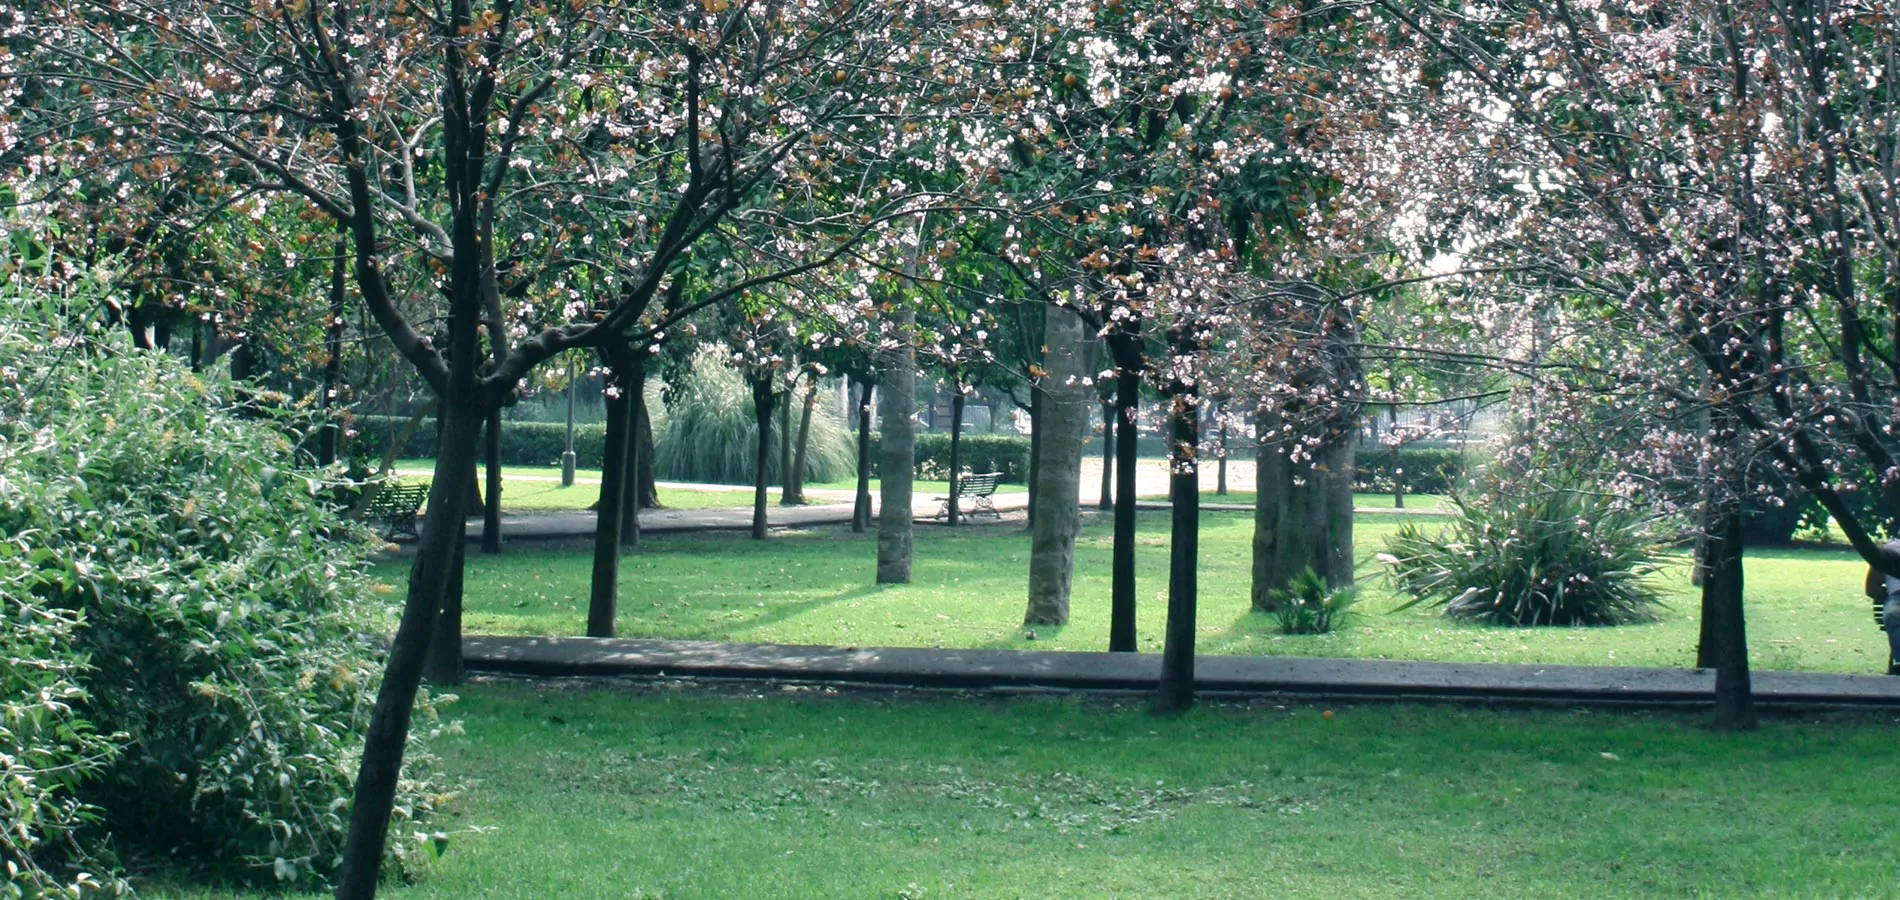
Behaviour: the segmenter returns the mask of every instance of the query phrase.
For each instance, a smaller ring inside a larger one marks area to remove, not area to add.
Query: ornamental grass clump
[[[1290,635],[1312,635],[1328,633],[1345,626],[1349,610],[1358,600],[1357,587],[1350,585],[1334,589],[1309,566],[1292,579],[1285,588],[1272,589],[1268,593],[1277,622],[1282,633]]]
[[[654,471],[659,479],[705,483],[746,484],[753,483],[758,430],[751,391],[740,372],[710,349],[695,354],[691,368],[667,389],[663,414],[655,419]],[[822,393],[811,420],[804,482],[815,483],[841,480],[855,473],[856,453],[854,439],[827,396]],[[767,482],[781,484],[778,417],[775,412],[768,433]],[[797,393],[780,395],[779,404],[792,404],[792,432],[798,431],[807,384],[801,380]]]
[[[0,789],[12,835],[0,849],[7,861],[51,873],[55,887],[91,870],[92,849],[108,848],[121,860],[181,866],[220,880],[318,888],[333,870],[345,836],[355,767],[375,697],[390,618],[365,571],[373,537],[339,518],[328,502],[326,474],[306,467],[294,444],[301,420],[279,420],[259,391],[244,397],[227,377],[192,372],[175,356],[135,349],[119,330],[75,328],[51,306],[4,297],[9,306],[0,316],[0,623],[6,738],[33,752],[2,750],[9,784],[28,784],[25,794]],[[406,779],[397,804],[404,817],[425,816],[441,798],[441,788]],[[427,725],[416,730],[408,758],[427,772]],[[416,712],[423,723],[435,721],[434,703],[425,697]]]
[[[1448,527],[1430,531],[1408,522],[1387,542],[1380,559],[1395,590],[1412,598],[1399,609],[1421,604],[1440,607],[1448,617],[1505,625],[1618,625],[1656,621],[1661,603],[1650,576],[1658,570],[1655,537],[1644,514],[1618,498],[1568,479],[1557,485],[1516,479],[1492,481],[1492,490],[1475,502],[1453,495],[1456,512]]]

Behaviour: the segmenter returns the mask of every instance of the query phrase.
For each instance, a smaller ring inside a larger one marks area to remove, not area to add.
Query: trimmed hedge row
[[[964,434],[961,448],[963,468],[971,472],[1001,472],[1005,483],[1024,483],[1027,477],[1030,443],[1027,437],[1011,435]],[[565,423],[505,422],[502,431],[502,464],[518,466],[558,466],[565,444]],[[378,459],[391,432],[399,433],[408,419],[381,415],[357,415],[349,453]],[[950,434],[929,432],[916,435],[917,478],[946,480],[950,453]],[[575,425],[575,451],[579,468],[597,469],[601,466],[606,427],[601,423]],[[399,455],[403,458],[433,458],[436,450],[433,419],[423,421]],[[872,433],[873,472],[877,456],[878,434]]]
[[[1444,494],[1465,477],[1467,454],[1458,449],[1406,447],[1399,450],[1396,459],[1391,450],[1361,446],[1356,455],[1355,489],[1367,492],[1391,492],[1395,484],[1395,469],[1407,493],[1424,494]]]
[[[962,436],[960,461],[963,469],[971,473],[1000,472],[1004,483],[1026,483],[1029,466],[1030,442],[1029,437],[1014,435],[966,434]],[[928,480],[948,480],[952,435],[942,432],[919,432],[915,440],[916,478]],[[874,432],[871,437],[872,472],[876,475],[880,434]]]
[[[566,423],[523,422],[504,422],[502,430],[502,464],[512,466],[559,466],[565,447]],[[353,426],[357,432],[350,445],[350,455],[380,458],[390,433],[400,433],[408,418],[377,415],[358,415]],[[579,468],[596,469],[601,468],[605,437],[605,423],[577,424],[575,428],[574,448]],[[436,450],[435,420],[425,419],[399,454],[399,458],[433,458]]]
[[[1466,453],[1455,449],[1408,447],[1400,449],[1395,463],[1408,493],[1443,494],[1466,475]],[[1030,439],[1019,435],[964,434],[962,442],[962,465],[969,472],[1001,472],[1005,483],[1026,483],[1029,466]],[[507,422],[503,426],[502,464],[524,466],[558,466],[565,444],[565,423]],[[355,455],[379,457],[388,434],[402,430],[406,418],[364,414],[357,417],[350,451]],[[1356,490],[1389,492],[1393,486],[1394,456],[1388,449],[1362,447],[1357,454]],[[916,436],[916,476],[923,479],[946,480],[949,466],[950,434],[924,431]],[[606,427],[601,423],[575,425],[575,451],[579,468],[600,468]],[[404,458],[432,458],[436,450],[433,420],[425,420],[399,455]],[[873,470],[875,474],[879,434],[871,436]],[[1250,459],[1250,455],[1236,454],[1234,460]]]

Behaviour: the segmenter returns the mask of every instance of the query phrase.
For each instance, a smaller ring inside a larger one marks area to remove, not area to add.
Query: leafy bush
[[[664,417],[654,420],[654,474],[658,479],[708,483],[749,484],[754,480],[757,429],[751,393],[739,371],[724,362],[716,352],[701,351],[683,382],[671,387]],[[856,441],[832,406],[821,399],[814,411],[809,438],[806,474],[807,483],[836,481],[856,475]],[[767,457],[767,479],[773,484],[781,483],[778,425],[779,417],[775,412],[769,434],[772,448]],[[780,403],[792,402],[791,426],[795,433],[803,410],[803,386],[795,395],[781,395]]]
[[[1290,635],[1324,634],[1344,626],[1348,611],[1358,600],[1357,587],[1349,586],[1334,589],[1309,566],[1298,575],[1285,587],[1269,590],[1268,597],[1281,631]]]
[[[1447,616],[1507,625],[1610,625],[1655,621],[1660,596],[1647,577],[1656,571],[1655,539],[1642,512],[1574,480],[1560,477],[1557,484],[1540,484],[1524,478],[1491,480],[1489,491],[1475,503],[1453,493],[1456,512],[1448,527],[1430,532],[1408,521],[1388,541],[1381,559],[1395,588],[1413,598],[1401,608],[1423,603],[1441,607]]]
[[[86,666],[72,642],[82,622],[76,610],[50,608],[36,598],[47,577],[40,568],[48,558],[30,545],[25,535],[14,534],[0,542],[0,748],[0,823],[0,864],[7,872],[0,898],[41,897],[75,898],[89,894],[124,893],[124,886],[77,838],[78,831],[98,818],[96,811],[79,800],[79,789],[117,754],[120,742],[115,736],[99,735],[75,708],[88,698],[78,682]]]
[[[301,468],[291,440],[252,394],[245,413],[234,412],[234,385],[221,377],[196,375],[168,355],[136,351],[118,334],[71,334],[50,314],[28,322],[18,306],[0,318],[0,531],[6,536],[4,595],[9,659],[22,650],[36,670],[10,665],[9,698],[16,697],[22,679],[71,683],[60,696],[74,719],[67,735],[114,735],[117,755],[94,754],[92,778],[64,786],[97,820],[77,837],[95,842],[109,834],[115,850],[136,857],[187,863],[220,877],[311,886],[332,870],[345,836],[354,769],[380,674],[381,638],[391,623],[365,572],[369,535],[340,520],[323,500],[323,474]],[[429,784],[406,782],[398,806],[407,816],[426,814],[439,797]],[[36,618],[68,629],[39,639],[25,632]],[[43,744],[51,719],[43,712],[27,733]],[[49,855],[64,824],[35,836]],[[426,759],[420,734],[410,757]],[[435,712],[426,698],[419,712],[427,722]],[[24,714],[7,723],[19,734]]]

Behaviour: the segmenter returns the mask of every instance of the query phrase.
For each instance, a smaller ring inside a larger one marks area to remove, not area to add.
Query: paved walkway
[[[638,639],[548,638],[469,636],[464,641],[465,660],[471,670],[543,676],[673,676],[970,688],[1141,690],[1154,688],[1160,668],[1160,655],[1081,652],[794,646]],[[1258,656],[1201,656],[1197,661],[1197,686],[1200,691],[1252,695],[1288,694],[1319,698],[1416,699],[1603,705],[1706,705],[1712,702],[1714,675],[1705,670],[1425,662]],[[1900,677],[1757,671],[1751,681],[1759,705],[1802,709],[1850,707],[1900,710]]]

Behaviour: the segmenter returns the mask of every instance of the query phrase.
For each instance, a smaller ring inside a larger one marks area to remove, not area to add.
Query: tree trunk
[[[650,416],[644,392],[645,376],[645,364],[643,360],[640,365],[641,381],[643,392],[635,397],[637,430],[634,438],[639,443],[635,453],[638,484],[639,509],[660,508],[653,465],[654,455],[654,438]]]
[[[767,536],[768,465],[772,433],[771,420],[776,398],[768,376],[754,381],[752,385],[757,433],[757,449],[755,463],[755,493],[751,537],[756,540],[764,540]]]
[[[1337,589],[1349,586],[1354,583],[1353,489],[1356,447],[1356,429],[1346,429],[1326,451],[1325,488],[1327,492],[1324,511],[1325,543],[1322,549],[1326,565],[1322,573],[1331,587]]]
[[[1715,619],[1713,661],[1716,674],[1714,723],[1717,728],[1728,730],[1748,730],[1756,727],[1756,714],[1753,706],[1743,608],[1743,543],[1739,502],[1725,502],[1718,518],[1710,523],[1709,564],[1702,589],[1704,615]]]
[[[1027,485],[1026,530],[1034,531],[1037,514],[1037,498],[1041,488],[1041,477],[1043,430],[1043,408],[1045,401],[1041,381],[1032,381],[1029,387],[1030,395],[1029,417],[1030,421],[1030,456],[1028,470],[1026,474]]]
[[[594,552],[586,633],[590,637],[612,637],[616,635],[618,574],[624,506],[628,495],[626,487],[629,471],[628,449],[635,402],[623,354],[614,354],[610,359],[609,371],[619,383],[619,396],[606,397],[607,417],[605,443],[602,456],[602,477],[596,509]]]
[[[791,412],[792,400],[795,395],[796,379],[794,380],[783,403],[774,402],[779,419],[778,427],[780,499],[780,506],[791,505],[791,469],[793,449],[792,444]]]
[[[625,372],[621,380],[626,392],[626,420],[623,439],[625,447],[625,466],[621,478],[619,540],[623,547],[638,547],[641,539],[638,517],[641,486],[638,475],[641,467],[643,449],[638,439],[638,425],[644,404],[645,370],[645,353],[637,351],[626,353],[622,366]]]
[[[1220,447],[1220,455],[1218,461],[1217,488],[1217,496],[1225,497],[1229,494],[1228,483],[1228,455],[1226,443],[1227,434],[1224,424],[1219,427],[1218,440]]]
[[[1031,428],[1041,439],[1031,443],[1038,458],[1031,460],[1038,488],[1032,497],[1032,546],[1025,625],[1066,625],[1069,619],[1075,542],[1080,529],[1079,498],[1080,468],[1093,389],[1081,385],[1086,359],[1082,354],[1084,326],[1072,311],[1051,308],[1044,319],[1047,373],[1033,389],[1040,412]]]
[[[1288,514],[1289,492],[1292,485],[1292,463],[1286,455],[1281,415],[1264,404],[1256,410],[1256,492],[1252,557],[1251,598],[1253,609],[1270,612],[1276,605],[1269,592],[1286,584],[1286,575],[1277,570],[1281,554],[1282,522]]]
[[[852,528],[854,533],[863,533],[870,528],[872,516],[872,501],[869,484],[871,467],[870,452],[871,407],[874,384],[870,379],[860,381],[860,400],[857,413],[858,430],[857,439],[857,481]]]
[[[816,374],[810,377],[800,418],[791,465],[784,479],[786,486],[781,505],[805,505],[807,501],[803,493],[803,486],[807,464],[810,432],[819,389]]]
[[[462,641],[462,625],[464,602],[465,565],[467,538],[465,517],[456,520],[461,524],[459,539],[454,542],[454,558],[441,611],[430,644],[429,658],[422,677],[431,684],[450,685],[461,683],[465,677]]]
[[[328,466],[337,462],[341,427],[335,420],[334,409],[339,399],[340,390],[346,293],[345,266],[347,256],[346,231],[339,229],[329,288],[329,318],[326,329],[326,357],[319,403],[325,422],[319,435],[317,457],[321,465]],[[194,326],[194,341],[198,332]]]
[[[1102,458],[1103,464],[1097,508],[1105,510],[1113,508],[1113,482],[1116,447],[1116,415],[1114,402],[1105,400],[1102,404],[1103,419],[1102,444]]]
[[[498,407],[489,412],[485,432],[485,451],[486,485],[483,518],[482,552],[486,554],[498,554],[502,549],[501,516],[502,484],[501,447],[502,412]]]
[[[1171,509],[1171,543],[1168,605],[1161,673],[1154,708],[1157,714],[1180,714],[1194,704],[1195,633],[1197,606],[1199,499],[1197,450],[1199,425],[1197,407],[1190,401],[1191,386],[1177,383],[1172,393],[1170,469],[1175,494]]]
[[[961,477],[960,438],[965,408],[965,397],[960,383],[953,377],[952,382],[954,393],[952,404],[953,409],[948,480],[948,525],[955,526],[961,523],[960,504],[957,492]]]
[[[1117,366],[1117,462],[1119,466],[1115,503],[1112,555],[1112,589],[1109,651],[1114,652],[1136,652],[1136,565],[1135,550],[1137,486],[1137,430],[1134,426],[1139,400],[1141,349],[1139,336],[1119,333],[1110,337]]]
[[[915,350],[909,343],[914,314],[907,309],[900,313],[897,322],[902,346],[890,352],[883,366],[884,382],[881,394],[880,481],[880,508],[878,516],[878,552],[876,579],[877,583],[908,583],[911,577],[913,537],[912,501],[915,464],[913,415],[915,403]]]
[[[467,399],[476,392],[469,376],[456,373],[450,400],[442,405],[443,438],[438,449],[427,516],[423,519],[416,560],[412,567],[404,607],[386,658],[384,674],[372,712],[354,785],[349,829],[341,860],[336,893],[339,898],[373,897],[388,834],[394,798],[407,746],[406,739],[417,690],[456,561],[455,543],[465,540],[465,485],[475,477],[477,441],[484,411]]]

